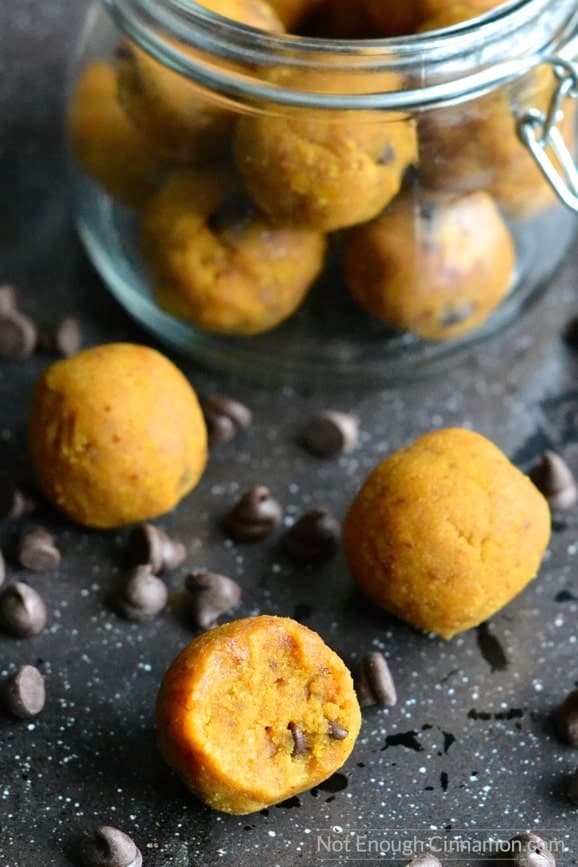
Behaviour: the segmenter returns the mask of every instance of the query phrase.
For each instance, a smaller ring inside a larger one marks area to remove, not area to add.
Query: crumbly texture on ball
[[[119,99],[130,118],[146,137],[168,159],[177,164],[202,164],[219,160],[229,149],[236,116],[233,110],[209,91],[182,75],[163,65],[142,49],[126,41],[118,61],[119,75]],[[285,29],[270,5],[260,0],[203,0],[202,5],[214,12],[256,29],[280,33]],[[179,44],[179,49],[195,59],[194,51]],[[223,69],[232,65],[224,60],[220,63]],[[197,56],[198,63],[206,63],[206,58]]]
[[[328,112],[302,112],[273,116],[247,115],[241,118],[237,127],[234,147],[237,164],[254,201],[274,220],[291,222],[323,231],[331,231],[364,222],[376,216],[398,192],[405,170],[416,158],[416,135],[412,121],[397,114],[340,111]],[[396,90],[400,85],[399,79],[391,74],[372,79],[365,75],[344,75],[337,70],[333,73],[297,72],[293,70],[274,69],[269,71],[267,80],[278,85],[310,92],[341,93],[363,93],[373,89]]]
[[[410,190],[396,200],[377,220],[352,230],[347,237],[345,261],[346,279],[352,294],[362,307],[392,327],[411,331],[428,340],[442,340],[457,337],[481,325],[504,298],[512,284],[515,266],[515,248],[511,234],[491,197],[482,192],[451,200],[416,201]]]
[[[114,66],[104,61],[94,61],[84,69],[75,87],[70,104],[68,119],[68,134],[73,155],[82,168],[114,198],[130,208],[141,208],[158,186],[163,162],[159,152],[154,149],[127,116],[121,107],[117,97],[117,78]]]
[[[256,213],[235,179],[225,168],[212,171],[180,171],[172,174],[145,212],[142,225],[144,255],[149,267],[154,295],[162,308],[206,331],[235,335],[251,335],[271,330],[296,311],[321,270],[325,249],[325,239],[321,233],[296,225],[272,225],[270,220]]]
[[[77,355],[51,365],[40,379],[35,392],[29,426],[30,453],[39,483],[47,497],[77,523],[98,528],[112,528],[148,519],[169,511],[197,484],[207,460],[207,436],[203,416],[195,394],[187,379],[168,359],[153,349],[133,344],[108,344],[83,351]]]
[[[231,622],[202,634],[186,647],[166,672],[157,700],[157,722],[160,747],[168,763],[181,775],[187,785],[213,809],[235,814],[248,814],[270,806],[321,783],[345,763],[352,751],[361,725],[360,712],[350,673],[338,655],[328,647],[316,633],[288,618],[261,616]]]
[[[426,187],[457,195],[476,190],[484,190],[493,196],[509,217],[527,220],[554,205],[558,201],[551,186],[541,173],[530,153],[518,138],[515,119],[530,109],[547,111],[556,82],[551,68],[541,67],[513,85],[464,105],[440,109],[424,114],[419,126],[420,146],[419,174]],[[573,103],[565,106],[565,117],[561,124],[562,135],[567,145],[574,148],[576,107]]]
[[[444,429],[427,434],[406,448],[392,454],[372,472],[354,500],[344,523],[344,546],[352,574],[366,595],[382,608],[419,629],[449,638],[486,620],[514,598],[536,574],[550,538],[550,513],[547,503],[529,479],[516,469],[495,445],[477,433],[461,429]]]

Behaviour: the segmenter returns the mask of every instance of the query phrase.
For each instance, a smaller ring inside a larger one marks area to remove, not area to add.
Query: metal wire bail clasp
[[[518,119],[517,126],[518,136],[531,153],[542,173],[552,187],[558,198],[569,208],[578,214],[578,169],[558,126],[564,117],[564,105],[567,99],[578,99],[578,64],[555,56],[544,60],[553,67],[558,82],[546,114],[533,108]]]

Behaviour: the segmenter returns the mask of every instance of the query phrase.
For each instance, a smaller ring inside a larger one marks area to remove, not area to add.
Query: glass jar
[[[452,25],[451,15],[414,36],[353,41],[283,35],[226,19],[190,0],[109,0],[89,12],[72,86],[69,123],[78,227],[88,253],[115,296],[147,329],[208,365],[266,379],[306,383],[398,382],[435,367],[503,328],[535,299],[559,264],[575,232],[578,184],[573,162],[578,71],[572,62],[578,51],[578,13],[575,0],[512,0],[473,20]],[[277,25],[259,19],[249,23],[272,31]],[[233,7],[250,7],[254,0],[235,0]]]

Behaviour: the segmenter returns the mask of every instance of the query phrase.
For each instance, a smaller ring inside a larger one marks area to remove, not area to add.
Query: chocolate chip
[[[309,423],[303,433],[302,442],[309,451],[320,457],[331,457],[341,453],[347,453],[353,450],[357,443],[359,435],[359,428],[358,421],[354,416],[339,412],[331,411],[326,411],[314,417]]]
[[[270,535],[281,525],[283,517],[283,510],[278,501],[274,499],[269,489],[265,486],[256,486],[247,492],[236,505],[229,514],[226,523],[228,531],[233,538],[241,542],[250,542],[260,540]]]
[[[164,582],[152,573],[149,566],[138,566],[129,576],[121,592],[118,602],[119,613],[127,619],[136,622],[142,622],[153,618],[165,608],[168,600],[168,589]]]
[[[0,314],[9,313],[17,309],[17,293],[15,288],[10,285],[2,285],[0,288]]]
[[[292,757],[299,757],[305,755],[308,751],[308,745],[307,740],[303,731],[296,723],[291,722],[287,725],[290,731],[293,739],[293,746]]]
[[[536,835],[531,833],[521,833],[510,840],[510,850],[513,864],[517,867],[556,867],[556,862],[552,854],[542,839]]]
[[[47,610],[44,602],[40,595],[31,587],[21,582],[16,582],[7,586],[0,594],[0,627],[10,634],[19,637],[27,637],[40,633],[46,625],[48,618]]]
[[[82,861],[83,867],[142,867],[142,855],[135,843],[127,834],[111,826],[103,826],[98,828],[91,839],[86,841],[82,849]]]
[[[556,711],[554,717],[554,722],[557,733],[561,740],[573,747],[578,747],[578,689],[574,689],[566,698]]]
[[[441,862],[434,856],[429,853],[427,853],[412,860],[406,867],[442,867]]]
[[[249,408],[237,401],[223,395],[216,394],[205,398],[202,405],[208,429],[210,448],[232,440],[240,432],[249,428],[252,423],[252,414]]]
[[[0,482],[0,519],[11,520],[16,520],[28,513],[34,511],[36,504],[22,492],[12,480],[3,478]]]
[[[574,476],[565,461],[558,455],[551,451],[546,451],[535,466],[531,469],[529,475],[531,480],[544,496],[552,509],[567,509],[572,507],[578,499],[578,490]]]
[[[288,556],[296,563],[306,565],[320,565],[333,557],[337,550],[340,536],[340,525],[334,516],[325,508],[317,507],[306,513],[298,520],[288,532],[285,538],[285,545]]]
[[[185,582],[185,586],[191,598],[191,602],[193,621],[196,626],[206,630],[214,626],[218,618],[234,609],[240,603],[241,595],[241,587],[237,582],[225,576],[205,571],[197,571],[188,575]]]
[[[0,311],[0,358],[15,361],[25,360],[32,356],[36,347],[37,337],[37,330],[33,320],[16,310]]]
[[[186,557],[186,549],[183,544],[172,539],[165,531],[149,523],[145,523],[135,528],[130,534],[127,544],[127,555],[131,565],[148,565],[154,574],[175,569],[182,564]]]
[[[23,567],[32,571],[41,572],[56,569],[61,561],[61,554],[55,544],[53,536],[43,528],[35,528],[26,532],[21,536],[19,552],[19,562]]]
[[[361,706],[378,705],[392,707],[397,703],[397,694],[391,673],[385,657],[379,652],[371,652],[362,659],[357,676],[355,686]]]
[[[578,769],[572,779],[568,792],[569,799],[575,804],[578,805]]]
[[[16,672],[8,677],[2,686],[2,696],[6,709],[15,716],[21,719],[27,719],[36,716],[43,710],[45,703],[45,683],[44,678],[38,669],[30,665],[25,665]]]
[[[342,740],[346,739],[349,733],[347,729],[343,728],[340,724],[333,720],[329,722],[329,735],[331,739],[338,740]]]
[[[38,347],[45,352],[67,358],[77,353],[81,350],[83,343],[83,336],[80,321],[75,317],[69,316],[64,318],[52,329],[41,332],[38,339]]]

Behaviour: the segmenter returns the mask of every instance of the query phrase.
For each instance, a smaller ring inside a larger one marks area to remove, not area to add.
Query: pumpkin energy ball
[[[328,232],[364,222],[376,216],[398,192],[405,171],[416,157],[416,136],[412,122],[398,114],[381,115],[377,113],[340,111],[324,112],[305,111],[291,115],[277,116],[246,115],[239,120],[235,140],[235,157],[248,189],[256,203],[275,221],[291,222],[320,231]],[[279,85],[310,91],[341,93],[362,92],[370,83],[367,77],[301,71],[276,69],[269,72],[269,80]],[[400,82],[391,74],[382,78],[383,89],[396,89]]]
[[[425,435],[406,448],[393,453],[374,469],[357,495],[346,518],[344,528],[344,546],[352,573],[362,590],[382,608],[423,631],[435,633],[447,639],[486,620],[514,598],[536,574],[550,537],[550,516],[548,504],[529,479],[516,469],[495,445],[477,433],[461,429],[443,429]]]
[[[189,787],[213,809],[240,815],[258,811],[320,784],[344,764],[351,753],[360,729],[361,717],[351,675],[339,656],[313,631],[289,618],[261,616],[238,620],[213,629],[194,639],[179,655],[165,674],[157,700],[157,722],[160,748],[167,762],[179,773]]]
[[[122,105],[134,123],[165,156],[174,162],[200,164],[218,160],[228,151],[236,117],[232,110],[191,80],[160,63],[143,50],[125,41],[119,60],[119,97]],[[214,12],[256,29],[274,32],[283,32],[283,25],[271,7],[263,0],[202,0],[201,5]]]
[[[514,276],[515,252],[513,239],[492,199],[485,193],[474,193],[462,198],[432,201],[430,205],[417,203],[410,192],[402,195],[375,221],[352,230],[347,238],[345,264],[347,282],[354,297],[362,307],[392,327],[411,331],[427,340],[443,340],[459,336],[482,324],[507,294]]]
[[[173,173],[145,211],[143,219],[143,250],[150,269],[153,291],[162,308],[204,330],[231,335],[252,335],[270,330],[287,318],[299,307],[322,267],[325,245],[324,235],[305,227],[271,224],[270,220],[256,213],[232,176],[222,170],[180,171]]]
[[[73,93],[68,120],[69,139],[74,156],[83,169],[100,184],[114,198],[128,207],[140,209],[158,186],[162,164],[160,156],[148,143],[141,133],[132,123],[122,109],[117,98],[117,79],[115,67],[105,61],[94,61],[86,67]]]
[[[197,483],[205,466],[207,455],[207,436],[203,416],[194,391],[185,377],[167,358],[149,347],[129,344],[109,344],[89,349],[51,365],[40,379],[35,392],[29,426],[30,453],[40,485],[47,497],[73,520],[84,525],[99,528],[113,528],[155,517],[172,509]]]

